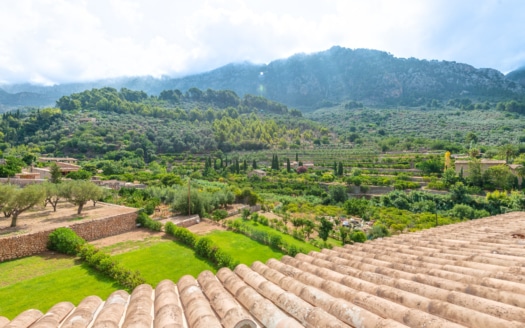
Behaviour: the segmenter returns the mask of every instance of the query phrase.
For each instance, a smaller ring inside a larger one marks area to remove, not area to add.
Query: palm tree
[[[504,156],[507,164],[509,163],[509,159],[513,158],[517,153],[517,151],[514,145],[510,144],[506,144],[502,146],[501,145],[499,153]]]

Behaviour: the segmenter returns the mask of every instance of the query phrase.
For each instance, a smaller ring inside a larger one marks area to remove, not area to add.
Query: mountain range
[[[161,91],[178,89],[184,92],[191,88],[223,90],[232,90],[240,96],[247,94],[259,95],[303,110],[307,110],[352,101],[357,101],[370,106],[394,106],[398,105],[413,106],[423,105],[433,99],[444,102],[451,99],[466,98],[476,101],[495,101],[525,98],[525,67],[505,75],[495,69],[485,68],[475,68],[468,64],[445,61],[397,58],[387,52],[367,49],[351,49],[335,46],[326,51],[310,54],[299,54],[267,64],[236,63],[227,65],[208,72],[179,78],[129,77],[82,83],[71,83],[52,86],[44,86],[27,84],[3,85],[0,90],[0,106],[7,108],[22,106],[45,106],[54,105],[56,100],[63,96],[93,88],[110,87],[144,91],[157,96]]]

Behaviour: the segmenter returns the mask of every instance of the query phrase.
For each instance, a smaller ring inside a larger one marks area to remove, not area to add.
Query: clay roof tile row
[[[115,291],[105,302],[96,296],[87,297],[76,307],[68,302],[58,303],[44,315],[38,310],[25,311],[10,322],[6,318],[0,317],[0,328],[53,328],[57,327],[116,328],[126,327],[205,328],[223,327],[244,328],[268,327],[272,328],[317,327],[411,327],[446,328],[465,327],[488,328],[516,328],[525,326],[525,240],[521,238],[525,231],[525,213],[512,213],[495,217],[471,221],[373,241],[298,255],[294,257],[284,256],[280,261],[272,259],[265,264],[256,261],[250,267],[241,264],[233,270],[222,268],[216,275],[206,270],[197,277],[184,276],[176,283],[166,279],[153,288],[149,285],[140,285],[130,295],[124,291]]]

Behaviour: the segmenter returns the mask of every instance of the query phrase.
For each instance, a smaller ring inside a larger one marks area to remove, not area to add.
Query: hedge
[[[182,227],[177,226],[171,222],[165,224],[165,232],[175,237],[176,239],[192,248],[198,256],[200,256],[209,260],[218,268],[227,267],[233,270],[237,266],[238,262],[230,255],[226,253],[213,243],[211,239],[204,237],[199,238],[187,229]]]
[[[132,271],[124,267],[117,261],[112,259],[110,255],[98,249],[94,246],[89,244],[75,233],[72,229],[63,227],[55,230],[49,235],[48,248],[66,254],[79,256],[85,263],[113,279],[122,286],[131,291],[137,286],[145,283],[145,279],[141,277],[139,271]]]
[[[147,213],[143,210],[140,210],[138,214],[136,221],[136,223],[140,224],[140,225],[152,230],[157,231],[161,231],[162,229],[162,223],[159,222],[151,219]]]
[[[175,224],[171,222],[167,222],[165,226],[165,232],[173,236],[178,240],[184,244],[192,248],[195,248],[195,245],[197,240],[197,236],[189,231],[188,229],[176,226]]]
[[[82,245],[78,254],[80,258],[92,267],[107,275],[116,281],[121,285],[130,291],[131,291],[136,287],[146,282],[144,278],[141,277],[139,272],[130,270],[126,268],[116,260],[112,259],[110,255],[98,249],[94,246],[86,243],[87,244]]]

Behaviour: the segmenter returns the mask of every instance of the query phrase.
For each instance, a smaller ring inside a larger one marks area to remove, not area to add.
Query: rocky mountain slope
[[[340,103],[353,100],[370,105],[401,105],[416,106],[434,99],[441,101],[465,97],[475,100],[493,100],[520,99],[525,96],[525,87],[511,73],[507,77],[497,70],[486,68],[478,69],[466,64],[444,61],[397,58],[390,54],[382,51],[363,49],[349,49],[335,46],[326,51],[312,54],[298,54],[286,59],[277,60],[265,65],[257,65],[248,63],[232,64],[205,73],[174,79],[167,78],[159,79],[148,77],[125,78],[78,84],[68,84],[49,87],[25,85],[3,86],[4,90],[10,93],[27,92],[28,104],[32,104],[29,99],[41,98],[44,105],[61,96],[95,87],[109,86],[117,88],[123,87],[157,94],[164,90],[178,89],[184,92],[193,87],[201,89],[227,89],[235,91],[239,96],[246,94],[260,95],[300,109],[310,109],[333,103]],[[0,97],[0,101],[5,105],[14,105],[27,104],[22,100],[5,102],[6,97]]]

